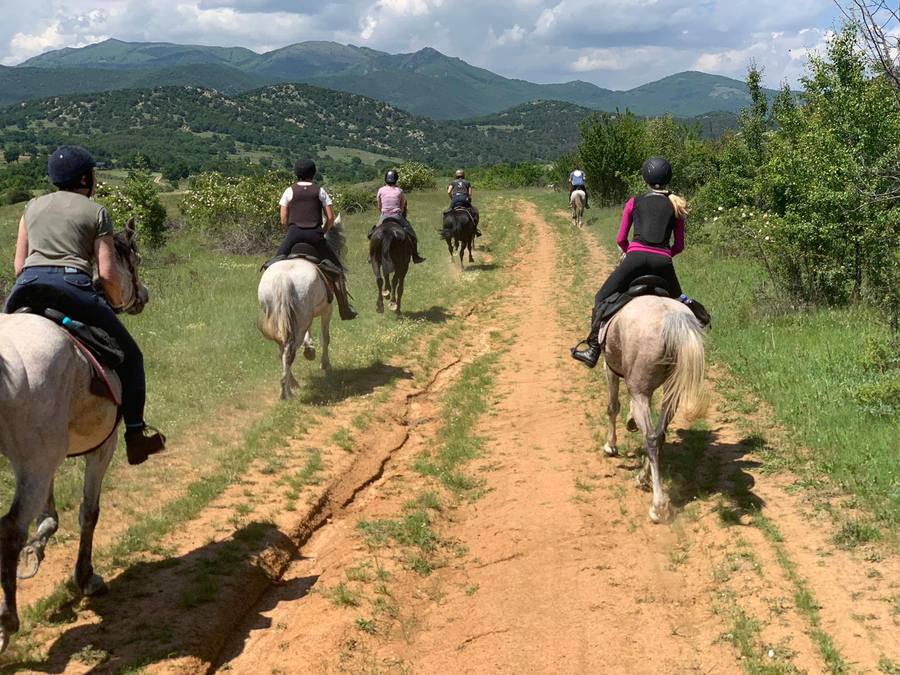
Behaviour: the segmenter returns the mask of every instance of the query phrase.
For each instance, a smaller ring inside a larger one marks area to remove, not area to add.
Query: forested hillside
[[[429,48],[406,54],[390,54],[366,48],[329,42],[302,42],[261,54],[246,49],[158,43],[132,43],[111,39],[94,45],[52,51],[30,59],[17,68],[15,86],[2,86],[14,76],[0,69],[0,104],[63,94],[135,87],[189,84],[218,89],[227,93],[244,91],[275,82],[300,82],[370,96],[420,115],[438,119],[460,119],[491,114],[534,100],[559,100],[609,112],[628,109],[640,115],[670,114],[687,118],[715,111],[737,112],[749,102],[743,81],[697,72],[682,73],[626,91],[614,91],[581,81],[551,84],[539,84],[502,76]],[[226,72],[235,74],[223,87],[216,84]]]
[[[103,162],[128,165],[137,153],[145,156],[152,167],[164,168],[173,164],[183,164],[187,173],[214,167],[217,162],[248,156],[248,152],[270,157],[280,164],[302,154],[317,155],[332,147],[358,149],[386,157],[414,158],[439,167],[533,160],[549,161],[578,144],[578,123],[591,113],[584,108],[551,102],[529,104],[500,117],[464,122],[437,121],[413,116],[390,105],[361,96],[295,84],[284,84],[257,90],[233,97],[199,87],[177,87],[118,91],[85,96],[58,97],[20,104],[0,111],[0,145],[9,148],[45,148],[67,142],[78,142],[92,148]]]

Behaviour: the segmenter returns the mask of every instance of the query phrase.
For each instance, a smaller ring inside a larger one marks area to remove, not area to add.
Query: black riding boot
[[[338,303],[339,315],[341,319],[346,321],[355,319],[358,315],[350,304],[350,295],[346,285],[346,279],[342,276],[335,284],[335,297]]]
[[[597,338],[596,334],[592,332],[590,336],[571,349],[572,358],[582,362],[593,369],[598,363],[602,350]],[[582,344],[586,345],[586,349],[578,349]]]
[[[143,463],[150,455],[158,453],[165,449],[166,438],[161,432],[145,424],[141,428],[127,429],[125,435],[127,459],[130,465],[137,465]]]

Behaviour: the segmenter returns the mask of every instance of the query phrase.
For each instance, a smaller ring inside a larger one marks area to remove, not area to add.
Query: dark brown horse
[[[469,262],[475,262],[472,252],[477,228],[477,224],[471,211],[463,206],[458,206],[445,212],[443,218],[443,228],[441,232],[441,237],[446,240],[451,257],[457,250],[459,254],[460,268],[463,268],[464,251],[468,250]]]
[[[390,298],[390,310],[400,313],[405,280],[413,253],[413,244],[410,233],[406,231],[400,223],[391,219],[386,219],[372,231],[369,248],[370,260],[376,279],[378,290],[376,309],[378,313],[384,313],[384,298]]]

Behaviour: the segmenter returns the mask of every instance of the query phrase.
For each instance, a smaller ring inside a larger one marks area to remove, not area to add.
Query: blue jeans
[[[103,297],[93,287],[91,277],[78,269],[69,267],[36,266],[25,268],[19,276],[6,302],[4,311],[11,312],[28,304],[25,289],[40,286],[48,287],[53,293],[52,307],[73,319],[104,330],[117,341],[124,354],[124,362],[115,370],[122,383],[122,405],[121,410],[126,426],[137,426],[143,423],[146,389],[143,357],[139,347]]]

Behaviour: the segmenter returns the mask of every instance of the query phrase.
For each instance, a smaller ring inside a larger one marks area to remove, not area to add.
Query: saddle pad
[[[90,390],[92,394],[106,398],[113,402],[117,407],[122,405],[121,397],[116,392],[110,381],[105,369],[97,359],[89,348],[84,344],[74,335],[68,331],[64,331],[69,338],[80,352],[86,358],[91,369],[91,377]]]

